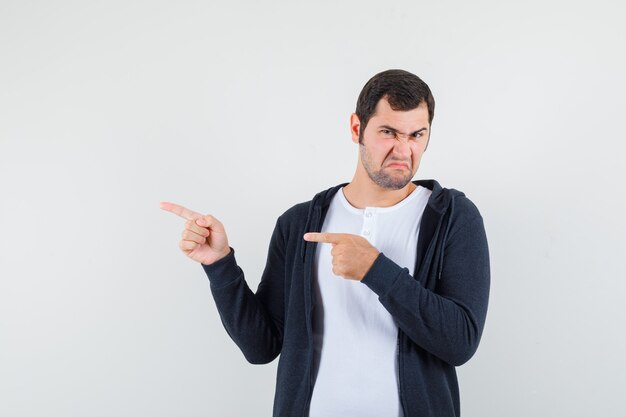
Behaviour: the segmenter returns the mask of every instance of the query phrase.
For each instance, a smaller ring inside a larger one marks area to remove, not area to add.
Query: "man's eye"
[[[392,138],[395,137],[395,133],[387,129],[383,129],[380,131],[383,136],[386,137]]]

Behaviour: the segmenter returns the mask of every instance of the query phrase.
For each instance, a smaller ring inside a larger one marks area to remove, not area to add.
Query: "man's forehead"
[[[369,122],[373,121],[376,125],[387,124],[385,125],[396,124],[406,126],[417,129],[428,127],[428,123],[429,117],[427,104],[423,100],[416,108],[409,110],[393,110],[386,99],[382,98],[377,104],[376,109]]]

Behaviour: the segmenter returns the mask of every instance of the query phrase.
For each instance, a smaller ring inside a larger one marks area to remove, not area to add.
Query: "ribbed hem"
[[[388,258],[381,252],[370,269],[363,278],[361,282],[366,285],[380,297],[383,297],[392,287],[395,281],[403,268]]]
[[[209,265],[201,264],[212,286],[217,287],[221,287],[226,286],[235,281],[239,278],[242,272],[236,262],[234,249],[230,247],[231,250],[229,254],[217,261]]]

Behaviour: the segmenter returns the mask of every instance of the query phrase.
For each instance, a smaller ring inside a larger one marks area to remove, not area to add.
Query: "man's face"
[[[360,131],[360,126],[357,115],[353,114],[351,121],[352,136],[355,143],[359,142],[359,133],[362,137],[360,146],[360,160],[361,164],[371,180],[382,188],[395,190],[401,189],[410,182],[417,170],[423,153],[427,145],[429,137],[429,117],[427,105],[424,101],[417,108],[407,111],[393,111],[384,97],[377,104],[374,115],[370,119],[364,131]]]

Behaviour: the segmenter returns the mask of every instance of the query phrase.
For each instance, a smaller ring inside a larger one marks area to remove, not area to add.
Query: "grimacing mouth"
[[[409,162],[404,161],[392,160],[383,167],[390,168],[392,164],[393,166],[394,164],[398,165],[402,165],[406,167],[406,168],[410,170],[411,168],[411,163]]]

